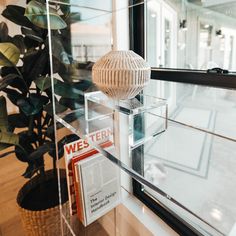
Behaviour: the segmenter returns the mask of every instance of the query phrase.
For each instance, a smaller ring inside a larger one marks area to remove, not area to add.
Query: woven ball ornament
[[[134,97],[143,89],[150,79],[151,69],[147,62],[141,57],[137,54],[132,51],[111,51],[99,59],[94,65],[92,69],[92,77],[93,81],[100,90],[108,96],[114,99],[129,99]]]

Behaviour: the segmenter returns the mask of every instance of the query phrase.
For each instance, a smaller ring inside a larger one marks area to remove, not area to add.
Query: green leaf
[[[70,64],[69,56],[67,52],[65,50],[62,43],[60,38],[55,36],[52,36],[52,48],[53,56],[55,57],[61,62],[65,64]]]
[[[72,27],[67,27],[67,28],[60,30],[60,39],[63,45],[66,52],[70,55],[71,59],[71,61],[73,61],[72,54],[72,49],[71,44],[67,43],[70,42],[71,42],[72,35],[71,34],[71,30],[70,28]]]
[[[34,65],[30,74],[30,76],[34,79],[40,76],[40,75],[49,74],[46,72],[50,72],[46,69],[48,69],[49,61],[49,57],[48,52],[45,48],[41,53],[38,59],[36,60]]]
[[[40,43],[44,42],[44,40],[39,36],[37,32],[30,28],[24,27],[25,26],[21,27],[21,31],[23,35],[27,36],[27,37],[36,41]]]
[[[80,138],[76,135],[74,134],[70,134],[65,136],[58,142],[58,157],[59,159],[63,157],[64,155],[64,145],[77,140]],[[55,146],[54,144],[54,148],[50,150],[48,154],[53,158],[56,158]]]
[[[41,111],[42,110],[44,105],[47,104],[47,103],[49,99],[45,96],[33,94],[31,94],[29,98],[22,98],[18,100],[17,99],[17,104],[23,113],[28,116],[34,115]]]
[[[27,94],[28,91],[25,86],[23,86],[22,78],[21,80],[17,74],[17,78],[16,76],[14,79],[11,80],[13,81],[9,82],[9,85],[13,88],[15,88],[22,92],[23,94]],[[13,74],[12,75],[13,77]]]
[[[23,131],[19,133],[18,132],[19,138],[19,142],[22,147],[24,147],[24,150],[28,152],[26,153],[30,153],[34,151],[34,149],[31,144],[35,144],[38,140],[38,135],[34,132],[33,132],[29,134],[29,132],[27,131]]]
[[[11,40],[12,43],[19,49],[21,54],[24,54],[26,49],[26,47],[24,43],[24,37],[21,35],[15,35]]]
[[[24,178],[30,178],[37,172],[39,168],[36,167],[34,163],[31,163],[29,162],[27,167],[25,171],[22,175]]]
[[[87,80],[83,80],[77,83],[74,83],[74,87],[82,91],[86,91],[87,90],[92,86],[93,86],[93,85],[92,81]]]
[[[11,154],[15,152],[13,151],[7,151],[9,152],[2,153],[0,156],[0,158],[2,158]],[[4,150],[2,149],[1,148],[1,143],[0,145],[0,150]],[[8,146],[7,144],[7,146],[6,149]],[[5,148],[4,147],[4,149],[5,149]]]
[[[71,13],[67,16],[65,20],[68,25],[75,23],[81,20],[81,15],[78,11],[77,13]]]
[[[56,101],[56,113],[58,114],[62,113],[67,110],[67,107],[64,106],[58,103],[58,101]],[[49,115],[53,116],[53,105],[54,104],[51,103],[47,104],[45,107],[44,105],[44,109]]]
[[[12,145],[1,143],[0,144],[0,151],[1,151],[11,146]]]
[[[9,74],[11,74],[16,73],[16,69],[13,67],[2,67],[0,70],[0,75],[3,77]]]
[[[30,83],[37,78],[45,75],[49,73],[49,67],[50,69],[49,62],[49,58],[48,51],[45,49],[41,50],[38,51],[38,52],[34,50],[30,50],[30,53],[25,56],[23,60],[24,64],[24,78],[28,81],[28,85]]]
[[[5,22],[1,22],[0,25],[0,42],[3,42],[7,40],[8,38],[8,28],[6,23]]]
[[[0,66],[12,66],[17,64],[19,60],[20,56],[20,51],[14,44],[10,43],[0,43]]]
[[[77,99],[81,96],[79,95],[83,95],[83,92],[79,89],[74,87],[73,84],[66,83],[64,82],[59,81],[55,84],[54,88],[55,94],[56,94],[65,98],[68,98]]]
[[[20,93],[17,91],[13,89],[6,88],[5,90],[4,88],[4,92],[8,95],[7,96],[12,103],[17,106],[17,100],[22,99],[20,98],[24,98],[24,96]]]
[[[15,146],[15,154],[18,160],[22,161],[23,162],[30,162],[29,157],[29,156],[34,150],[32,144],[35,144],[38,139],[38,138],[37,134],[33,132],[30,135],[28,131],[23,131],[18,134],[19,138],[19,146]]]
[[[84,96],[80,95],[78,99],[63,98],[63,96],[60,100],[59,103],[64,106],[70,108],[72,110],[76,110],[82,107],[84,103]]]
[[[24,39],[24,43],[27,49],[31,49],[31,50],[36,48],[40,46],[38,45],[41,44],[37,41],[33,39],[28,37],[29,36],[25,36]]]
[[[41,91],[45,91],[47,89],[51,87],[51,78],[48,76],[44,77],[40,77],[35,80],[34,81],[36,85]],[[58,83],[57,82],[56,78],[55,80],[54,78],[54,84]]]
[[[70,123],[76,120],[78,120],[82,117],[84,116],[84,109],[79,109],[81,110],[78,110],[69,114],[65,115],[63,118],[66,122]]]
[[[23,114],[21,113],[17,113],[19,114],[14,114],[8,115],[8,121],[10,126],[14,128],[24,128],[29,126],[29,118]]]
[[[28,155],[28,153],[26,152],[21,148],[17,146],[15,146],[15,154],[18,160],[22,161],[23,162],[29,162]],[[26,140],[25,142],[27,143]],[[25,149],[25,146],[24,147]],[[33,148],[32,149],[33,151]]]
[[[25,75],[24,77],[29,79],[26,80],[32,81],[33,79],[31,75],[29,74],[32,74],[32,69],[36,63],[41,54],[39,51],[32,48],[32,49],[27,50],[27,54],[26,52],[24,56],[22,59],[24,64],[23,68],[24,68]]]
[[[8,5],[4,11],[3,10],[2,14],[4,17],[18,25],[23,26],[25,26],[30,28],[34,25],[24,16],[25,10],[25,8],[19,6],[13,5]]]
[[[32,161],[36,160],[43,157],[43,155],[50,151],[55,146],[54,142],[48,142],[44,144],[39,147],[33,152],[29,155],[29,159]]]
[[[64,64],[61,63],[58,68],[58,73],[63,80],[70,83],[74,81],[74,79],[77,79],[78,77],[78,72],[77,65],[73,63],[73,64],[68,65]]]
[[[8,114],[7,113],[6,100],[4,96],[1,96],[0,99],[0,131],[2,131],[6,132],[8,129],[8,117],[7,119]]]
[[[18,135],[13,133],[0,131],[0,143],[6,144],[9,145],[14,145],[18,146],[19,144],[19,137]]]
[[[33,0],[29,2],[26,8],[25,15],[33,24],[41,28],[46,29],[48,28],[47,23],[47,14],[46,5],[42,3]],[[55,9],[51,8],[49,13],[50,17],[50,26],[52,30],[56,30],[66,28],[67,26],[66,22],[61,18]]]
[[[15,79],[19,77],[17,74],[9,74],[1,78],[0,79],[0,90],[4,89],[5,88],[9,85],[11,85],[11,84]]]
[[[69,5],[70,1],[71,0],[64,0],[63,3],[69,3],[67,4],[60,4],[60,8],[64,15],[65,15],[69,14],[70,10],[70,3]]]
[[[19,99],[17,102],[17,104],[23,113],[28,116],[36,114],[41,110],[37,108],[37,109],[31,104],[28,98],[21,98],[23,99]]]
[[[84,81],[89,81],[87,82],[88,84],[90,79],[91,81],[91,73],[90,69],[87,69],[84,65],[84,68],[79,68],[82,67],[79,63],[79,65],[75,64],[66,65],[62,64],[64,65],[60,67],[58,71],[59,75],[61,76],[63,80],[69,82]],[[92,83],[90,80],[90,85],[91,87]]]

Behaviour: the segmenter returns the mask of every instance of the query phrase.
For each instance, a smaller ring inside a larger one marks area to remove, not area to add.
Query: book
[[[82,223],[86,226],[90,224],[111,210],[115,207],[120,203],[120,175],[119,168],[104,156],[99,153],[95,150],[90,150],[90,151],[81,155],[75,159],[72,160],[75,177],[76,200],[77,204],[77,213],[78,217]],[[103,148],[114,148],[109,142],[103,143]]]
[[[92,156],[98,154],[98,151],[95,149],[90,149],[85,152],[72,158],[71,162],[73,179],[74,182],[73,183],[75,194],[76,195],[75,198],[76,206],[77,210],[76,210],[78,217],[82,223],[84,220],[84,218],[82,213],[83,211],[82,206],[83,208],[83,205],[81,197],[81,192],[79,187],[77,186],[79,185],[78,178],[76,183],[76,172],[75,167],[78,162],[84,159]],[[102,146],[100,147],[105,148],[111,146],[112,146],[112,142],[110,141],[108,141],[100,145]]]
[[[87,152],[92,149],[87,140],[79,139],[78,140],[64,145],[64,151],[65,163],[66,173],[68,192],[69,203],[70,209],[70,214],[74,216],[77,212],[76,200],[74,182],[74,177],[72,167],[72,159],[75,158],[80,155]],[[89,138],[90,139],[98,144],[102,143],[108,140],[112,140],[113,138],[112,130],[109,127],[90,133]]]

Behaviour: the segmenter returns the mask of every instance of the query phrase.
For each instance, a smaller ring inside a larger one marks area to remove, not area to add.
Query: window
[[[155,138],[151,143],[147,143],[134,154],[134,162],[143,163],[135,166],[136,170],[161,190],[174,199],[169,199],[134,181],[134,191],[137,196],[154,210],[181,235],[228,235],[236,223],[236,213],[233,201],[236,196],[234,189],[234,170],[236,166],[234,159],[236,152],[235,118],[236,114],[235,104],[236,96],[236,85],[234,71],[236,66],[234,61],[235,39],[235,17],[232,9],[236,5],[236,1],[170,1],[152,0],[143,5],[133,8],[130,12],[130,20],[134,23],[131,31],[135,42],[131,39],[131,48],[146,58],[153,67],[151,85],[143,92],[156,96],[167,99],[169,112],[168,128],[164,133]],[[218,70],[207,70],[219,67],[228,71]]]
[[[235,40],[236,29],[235,25],[236,21],[230,8],[236,6],[235,2],[221,4],[221,5],[208,1],[203,2],[201,1],[174,0],[170,1],[156,0],[147,1],[146,8],[147,42],[147,58],[151,65],[160,67],[169,68],[191,69],[204,70],[218,67],[233,71],[236,69],[236,62],[234,56],[236,48],[236,38]],[[152,42],[157,40],[158,44]]]

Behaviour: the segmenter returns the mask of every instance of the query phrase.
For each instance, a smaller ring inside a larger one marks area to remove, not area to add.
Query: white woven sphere
[[[97,86],[100,90],[108,96],[114,99],[129,99],[135,97],[144,87],[148,83],[150,79],[151,69],[147,62],[141,57],[137,54],[132,51],[111,51],[99,59],[94,65],[92,69],[92,77],[93,81]]]

